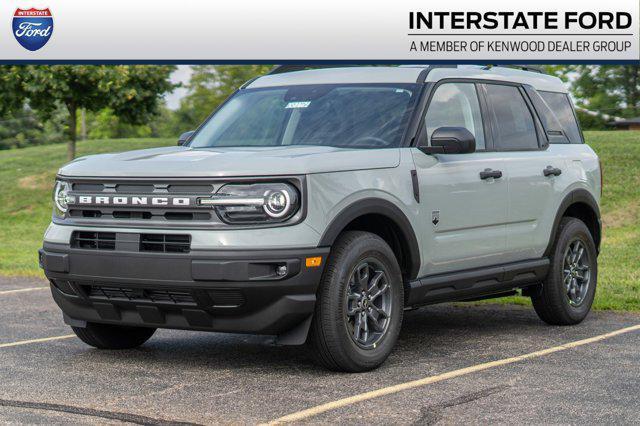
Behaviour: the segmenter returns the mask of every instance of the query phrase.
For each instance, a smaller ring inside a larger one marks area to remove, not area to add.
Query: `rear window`
[[[582,143],[581,133],[568,95],[563,93],[549,92],[540,91],[538,92],[558,119],[571,143]]]

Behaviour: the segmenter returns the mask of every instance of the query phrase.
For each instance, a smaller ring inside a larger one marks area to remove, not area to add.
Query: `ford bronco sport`
[[[565,325],[580,323],[588,313],[595,295],[601,227],[599,209],[601,178],[598,158],[584,141],[568,93],[559,79],[526,68],[469,66],[306,67],[284,66],[243,85],[195,131],[182,135],[177,146],[79,158],[60,169],[55,187],[53,219],[45,234],[40,260],[66,322],[85,343],[103,349],[134,348],[149,339],[157,328],[166,328],[274,335],[280,344],[310,344],[317,359],[329,369],[355,372],[376,368],[387,358],[397,340],[405,310],[426,304],[496,297],[518,293],[531,297],[537,315],[548,324]]]

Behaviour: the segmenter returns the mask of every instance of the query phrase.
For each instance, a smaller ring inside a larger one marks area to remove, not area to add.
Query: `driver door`
[[[422,230],[425,234],[421,276],[488,266],[503,263],[506,249],[506,234],[508,190],[506,170],[500,154],[487,149],[487,132],[482,118],[481,101],[476,84],[468,82],[445,82],[436,88],[426,112],[421,137],[429,141],[434,130],[440,127],[464,127],[474,135],[476,142],[476,152],[461,154],[426,154],[414,147],[413,154],[420,190],[420,210]],[[481,172],[488,170],[502,172],[502,177],[481,177]]]

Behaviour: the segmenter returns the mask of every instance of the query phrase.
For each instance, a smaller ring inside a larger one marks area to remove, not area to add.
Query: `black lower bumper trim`
[[[313,314],[316,292],[329,249],[325,248],[289,250],[251,251],[205,251],[186,254],[162,254],[89,251],[69,248],[63,251],[58,246],[55,250],[45,247],[40,253],[40,260],[51,283],[53,297],[71,323],[95,322],[136,326],[277,335],[288,332],[307,320]],[[322,266],[310,268],[305,266],[305,257],[322,257]],[[62,264],[56,259],[66,259]]]
[[[261,309],[234,315],[221,315],[211,310],[200,308],[179,308],[169,309],[165,307],[137,304],[125,305],[98,302],[90,303],[74,296],[67,295],[52,287],[53,298],[71,323],[80,321],[133,326],[240,333],[279,335],[289,331],[312,315],[315,304],[315,294],[283,296]]]

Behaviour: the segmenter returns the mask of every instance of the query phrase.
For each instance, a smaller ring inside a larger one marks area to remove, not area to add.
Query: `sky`
[[[192,73],[191,66],[185,65],[178,65],[177,70],[172,73],[171,78],[171,83],[183,83],[183,85],[187,84],[190,80]],[[167,107],[172,110],[176,110],[180,104],[180,100],[187,94],[187,90],[185,87],[183,87],[176,89],[171,93],[164,96],[167,104]]]

